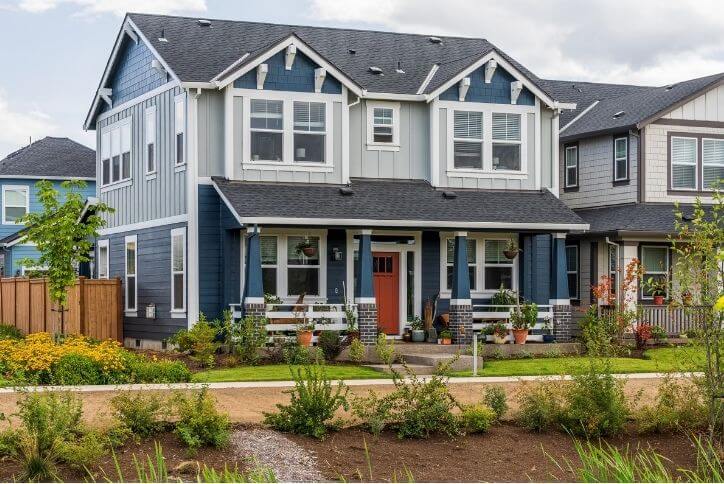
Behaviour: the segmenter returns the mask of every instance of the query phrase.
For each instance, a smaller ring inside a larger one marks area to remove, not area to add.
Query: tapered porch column
[[[244,282],[243,305],[245,314],[260,317],[264,316],[266,307],[264,301],[261,258],[260,237],[260,229],[257,227],[248,227],[246,235],[246,254],[244,278]]]
[[[357,304],[358,316],[358,325],[361,341],[366,344],[372,344],[376,341],[377,335],[377,310],[373,279],[373,262],[371,246],[371,235],[372,231],[366,229],[361,231],[359,238],[359,247],[358,251],[359,255],[357,265],[357,283],[355,287],[355,303]]]
[[[449,325],[452,332],[453,340],[453,344],[470,344],[472,341],[472,336],[473,330],[472,326],[473,320],[468,267],[467,242],[467,232],[455,232],[453,273],[450,304],[449,311]]]
[[[572,339],[574,326],[571,315],[571,309],[569,295],[567,268],[567,262],[565,246],[566,237],[566,233],[554,233],[552,237],[551,272],[550,282],[551,288],[550,303],[552,307],[553,317],[553,329],[554,335],[557,341],[567,341]]]

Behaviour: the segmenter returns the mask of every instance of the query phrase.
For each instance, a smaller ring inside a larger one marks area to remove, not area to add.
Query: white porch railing
[[[477,304],[473,306],[473,331],[482,331],[485,326],[495,321],[505,320],[506,327],[510,330],[513,327],[509,320],[511,312],[517,307],[513,305],[504,306],[506,305]],[[544,328],[544,320],[548,319],[553,321],[553,309],[552,305],[538,305],[538,317],[537,322],[532,329],[541,330]],[[526,341],[543,341],[543,334],[529,334]],[[506,338],[507,341],[513,341],[512,333],[509,333]],[[486,335],[486,341],[493,341],[492,335]]]

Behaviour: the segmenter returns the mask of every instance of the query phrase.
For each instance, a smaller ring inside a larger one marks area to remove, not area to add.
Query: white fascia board
[[[325,68],[327,72],[337,79],[351,91],[357,95],[362,97],[362,89],[333,65],[328,62],[318,54],[310,47],[295,35],[291,35],[282,41],[261,54],[257,58],[240,68],[233,74],[222,80],[214,81],[219,89],[223,88],[232,83],[237,79],[256,67],[270,57],[285,49],[290,45],[295,45],[298,52],[301,52],[308,57],[319,66]]]
[[[7,248],[12,247],[19,244],[27,242],[26,237],[25,235],[22,235],[7,243],[3,244],[3,247]],[[35,245],[34,243],[32,244],[28,243],[27,245]]]
[[[109,235],[113,234],[136,231],[144,229],[164,226],[179,223],[183,223],[187,222],[188,218],[186,214],[179,215],[156,219],[147,221],[101,229],[97,231],[99,236]]]
[[[561,133],[581,118],[597,105],[599,102],[599,100],[595,100],[591,105],[587,107],[577,115],[574,118],[561,128],[560,127],[559,133]]]
[[[248,52],[246,52],[238,59],[211,79],[210,83],[214,85],[214,87],[218,87],[218,79],[225,75],[232,70],[242,63],[251,54]]]
[[[436,62],[431,68],[426,77],[418,89],[417,92],[418,95],[424,95],[424,92],[439,68],[439,66]]]
[[[84,177],[62,176],[55,176],[17,175],[0,175],[0,179],[19,179],[42,180],[56,180],[60,181],[71,180],[96,181],[96,177]]]
[[[377,100],[405,101],[426,101],[427,99],[424,95],[412,94],[380,93],[382,92],[370,92],[363,90],[360,97],[364,99]]]
[[[180,87],[184,89],[216,89],[216,85],[211,82],[181,82]]]
[[[112,116],[128,108],[169,90],[174,89],[179,83],[175,81],[171,81],[160,86],[137,97],[129,100],[121,104],[117,105],[111,109],[102,113],[97,116],[97,120],[100,121]]]

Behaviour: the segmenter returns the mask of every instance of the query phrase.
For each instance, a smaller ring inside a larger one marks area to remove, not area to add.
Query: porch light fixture
[[[265,81],[268,71],[268,64],[260,64],[257,68],[257,90],[263,90]]]
[[[486,64],[484,78],[486,84],[492,83],[491,82],[492,78],[497,67],[497,61],[490,59]]]
[[[341,261],[343,257],[343,253],[342,252],[339,248],[335,247],[333,247],[331,251],[331,260],[334,261]]]
[[[511,104],[515,105],[519,96],[522,91],[523,86],[521,81],[513,81],[510,86],[511,90]]]
[[[285,70],[291,70],[297,51],[296,45],[291,45],[287,46],[285,57]]]
[[[464,77],[459,83],[459,101],[461,102],[465,101],[465,98],[469,88],[470,87],[471,79],[470,77]]]

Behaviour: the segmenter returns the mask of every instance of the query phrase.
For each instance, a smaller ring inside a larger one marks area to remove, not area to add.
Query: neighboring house
[[[559,339],[570,337],[570,316],[564,247],[567,233],[589,227],[559,199],[558,127],[560,109],[575,109],[575,104],[562,102],[547,84],[486,40],[135,14],[126,15],[84,125],[97,133],[98,197],[116,209],[98,241],[98,276],[124,278],[126,344],[151,345],[196,322],[200,311],[212,318],[233,304],[251,314],[264,313],[264,292],[294,303],[304,293],[304,301],[333,304],[356,303],[363,340],[372,341],[378,324],[390,335],[400,335],[410,318],[423,315],[423,305],[439,296],[438,313],[449,313],[455,341],[470,342],[472,319],[480,316],[479,308],[502,286],[519,291],[525,298],[550,307]],[[502,254],[510,238],[519,243],[523,253],[511,261]]]
[[[42,210],[42,206],[37,197],[36,183],[41,180],[50,180],[60,191],[60,185],[64,180],[77,179],[84,180],[87,184],[84,193],[86,197],[93,196],[95,192],[95,151],[68,138],[46,137],[26,146],[10,154],[0,162],[0,190],[2,194],[0,201],[0,269],[5,276],[23,275],[26,269],[20,266],[19,261],[24,258],[38,259],[39,254],[33,245],[25,242],[22,236],[23,225],[16,221],[29,212]]]
[[[645,268],[644,280],[671,281],[674,257],[667,237],[674,233],[674,202],[680,202],[684,214],[690,213],[692,204],[698,196],[705,203],[711,203],[711,187],[724,177],[724,73],[661,87],[628,86],[564,81],[545,81],[546,86],[559,99],[577,103],[577,109],[561,113],[560,150],[560,175],[561,199],[590,225],[590,231],[570,237],[567,247],[570,298],[585,307],[594,302],[591,287],[607,275],[613,279],[619,301],[625,301],[620,289],[623,270],[632,259],[638,258]],[[644,284],[638,284],[638,293],[629,295],[625,300],[648,304],[652,301],[651,289]]]

